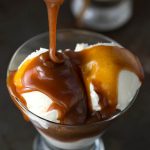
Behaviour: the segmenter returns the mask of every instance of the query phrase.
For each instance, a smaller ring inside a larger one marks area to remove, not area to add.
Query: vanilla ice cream
[[[118,100],[117,109],[121,110],[122,111],[126,108],[133,99],[141,85],[141,81],[140,81],[138,76],[134,73],[130,71],[126,70],[121,70],[119,74],[118,81]],[[119,44],[115,43],[98,43],[93,45],[89,45],[86,43],[81,43],[76,45],[75,51],[78,52],[89,49],[90,48],[96,46],[115,46],[122,47]],[[100,100],[100,98],[94,90],[92,83],[90,83],[90,90],[91,102],[93,110],[94,111],[100,111],[101,109],[99,104]],[[89,67],[92,67],[92,64],[90,64],[91,66]]]
[[[48,109],[51,105],[53,102],[49,97],[41,92],[37,91],[32,91],[34,92],[30,92],[22,94],[23,98],[26,100],[27,106],[28,109],[35,114],[47,120],[51,120],[50,121],[59,123],[59,120],[57,120],[58,116],[58,111],[56,110],[48,111]]]

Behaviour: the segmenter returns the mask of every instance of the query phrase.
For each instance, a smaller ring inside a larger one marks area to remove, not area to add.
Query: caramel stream
[[[49,37],[50,41],[49,44],[50,42],[49,49],[49,55],[52,61],[54,61],[56,63],[61,63],[63,61],[61,56],[57,54],[56,47],[56,37],[57,23],[57,19],[60,7],[60,6],[63,2],[65,0],[44,0],[47,7],[48,15],[49,31]]]

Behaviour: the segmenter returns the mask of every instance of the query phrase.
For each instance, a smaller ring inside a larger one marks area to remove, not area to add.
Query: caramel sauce
[[[73,53],[75,52],[68,52],[69,56],[72,57],[73,62],[78,64],[81,70],[88,98],[88,103],[90,110],[91,114],[93,112],[92,108],[90,92],[90,84],[92,83],[94,87],[94,89],[98,95],[100,100],[101,113],[99,115],[99,111],[93,114],[98,116],[96,117],[100,119],[104,118],[104,119],[108,118],[113,115],[116,111],[116,107],[118,103],[118,82],[119,74],[121,70],[127,70],[133,72],[138,76],[142,83],[144,77],[142,68],[140,63],[137,57],[127,50],[123,48],[121,48],[114,46],[95,46],[90,48],[89,48],[80,52],[76,52],[76,54]]]
[[[49,107],[48,111],[55,109],[58,110],[60,123],[65,124],[82,124],[94,122],[106,119],[115,114],[119,110],[116,110],[118,90],[118,78],[119,72],[123,69],[131,71],[138,75],[141,80],[143,79],[143,75],[142,68],[137,58],[133,56],[130,52],[122,48],[109,46],[95,46],[86,50],[80,52],[66,51],[59,54],[56,50],[56,34],[57,18],[60,6],[63,2],[63,0],[44,0],[46,4],[48,12],[49,26],[49,33],[50,41],[49,52],[44,53],[32,59],[28,59],[25,63],[24,62],[18,70],[9,72],[7,83],[10,93],[14,101],[20,110],[22,110],[18,104],[15,100],[16,98],[22,102],[22,104],[26,106],[26,103],[22,96],[23,93],[35,91],[39,91],[43,93],[49,97],[54,103]],[[99,104],[102,110],[98,111],[93,111],[90,94],[90,84],[94,85],[94,89],[99,97]]]
[[[143,73],[141,69],[139,68],[142,68],[137,58],[131,53],[127,50],[126,49],[112,46],[96,46],[80,52],[76,55],[79,55],[77,56],[80,61],[80,66],[86,89],[88,96],[89,100],[90,98],[90,91],[89,87],[91,82],[93,84],[96,92],[99,95],[101,108],[102,108],[101,113],[106,117],[108,116],[106,115],[111,115],[116,109],[117,102],[118,96],[117,98],[118,92],[118,82],[119,74],[121,70],[127,70],[133,72],[138,75],[142,83],[143,77]],[[90,103],[90,107],[91,109],[91,105]]]
[[[57,22],[57,18],[60,7],[60,6],[63,2],[65,0],[44,0],[47,7],[48,14],[49,32],[50,43],[49,50],[49,55],[52,61],[54,61],[56,63],[60,63],[64,60],[63,59],[58,53],[57,55],[56,46],[56,36]]]
[[[65,58],[64,62],[60,64],[58,63],[54,63],[49,57],[49,56],[48,52],[47,52],[31,60],[25,62],[19,70],[17,71],[15,76],[11,74],[8,78],[10,79],[8,83],[9,86],[14,95],[19,98],[22,102],[24,102],[24,98],[20,96],[24,93],[34,91],[40,91],[45,94],[51,99],[53,100],[53,104],[50,106],[49,111],[53,109],[54,109],[58,110],[59,114],[59,119],[60,119],[62,123],[73,124],[80,124],[84,123],[87,118],[87,110],[86,97],[83,86],[82,82],[79,75],[75,72],[74,67],[70,62],[66,55]]]
[[[22,109],[16,100],[20,101],[24,106],[26,106],[26,102],[22,97],[17,91],[17,89],[14,83],[14,77],[16,73],[16,71],[10,71],[7,78],[7,86],[11,97],[13,101],[18,108],[21,112],[23,116],[26,121],[30,121],[29,120],[28,116],[24,113]]]
[[[53,100],[53,104],[50,106],[49,111],[53,109],[58,110],[59,114],[59,119],[61,123],[66,124],[80,124],[89,123],[106,119],[110,117],[115,114],[119,110],[116,110],[118,90],[118,76],[121,70],[125,69],[133,72],[138,75],[138,76],[142,82],[143,77],[143,73],[140,64],[135,56],[124,48],[115,47],[107,46],[96,46],[80,52],[66,51],[60,54],[65,58],[63,63],[54,63],[49,57],[48,52],[42,54],[30,60],[28,60],[21,66],[19,70],[15,72],[15,75],[11,73],[8,77],[8,86],[10,90],[17,97],[25,104],[23,98],[20,96],[24,93],[34,91],[39,91],[47,95],[51,99]],[[95,90],[99,97],[99,104],[102,110],[98,111],[93,111],[92,109],[90,93],[90,87],[91,82],[93,85]]]

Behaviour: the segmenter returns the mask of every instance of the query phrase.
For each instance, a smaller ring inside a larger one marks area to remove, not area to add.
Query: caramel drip
[[[16,73],[16,71],[13,71],[9,72],[7,79],[7,86],[11,97],[13,101],[18,108],[21,112],[23,116],[26,121],[29,121],[28,115],[27,117],[26,115],[23,111],[21,107],[16,100],[16,99],[21,102],[24,106],[26,106],[26,102],[21,96],[19,93],[18,91],[17,93],[17,89],[14,83],[14,77]]]
[[[62,61],[62,56],[61,58],[59,54],[57,54],[56,47],[56,37],[57,23],[58,11],[59,13],[60,6],[63,2],[63,0],[44,0],[46,4],[48,13],[49,29],[49,38],[50,40],[49,45],[50,43],[49,48],[49,55],[52,61],[56,63],[61,63]]]

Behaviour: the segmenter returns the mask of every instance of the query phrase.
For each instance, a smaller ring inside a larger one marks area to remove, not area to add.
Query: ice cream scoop
[[[122,111],[123,110],[126,108],[131,101],[135,95],[137,91],[140,87],[141,86],[141,82],[137,74],[134,72],[130,70],[125,70],[128,68],[122,68],[119,72],[117,83],[117,104],[117,108]],[[121,49],[121,46],[115,43],[100,43],[93,45],[89,45],[85,43],[81,43],[83,44],[77,44],[75,51],[77,52],[87,50],[90,48],[98,46],[107,46],[107,48],[114,47],[120,47]],[[93,110],[98,111],[101,109],[99,104],[100,100],[100,98],[96,92],[95,93],[94,87],[92,83],[90,83],[89,86],[90,92],[90,96],[92,107]],[[141,67],[137,58],[132,54],[126,50],[124,54],[126,54],[125,59],[127,59],[127,61],[132,61],[132,65],[134,66],[135,64],[137,70],[136,71],[142,76],[144,76],[140,73],[141,71]],[[93,65],[97,62],[91,61],[86,64],[91,71],[93,69]],[[106,67],[109,67],[109,65],[106,64]],[[103,66],[99,64],[101,68],[103,67]],[[97,59],[101,59],[100,57]],[[113,62],[112,60],[111,65]],[[117,56],[120,57],[120,56],[121,55]],[[108,47],[109,46],[111,47]],[[126,63],[125,64],[126,66]],[[109,72],[108,73],[109,75]]]
[[[90,100],[90,104],[89,104],[92,110],[90,111],[101,111],[105,110],[109,107],[108,111],[104,111],[103,116],[107,115],[112,113],[115,109],[122,111],[126,108],[133,99],[141,85],[142,84],[143,74],[138,58],[135,56],[130,52],[119,45],[114,43],[100,43],[93,45],[88,46],[88,44],[81,43],[83,44],[77,46],[75,50],[80,56],[81,64],[80,62],[80,67],[82,71],[82,75],[84,79],[85,86]]]
[[[27,57],[21,64],[18,68],[14,76],[14,84],[18,93],[21,97],[26,103],[27,108],[32,112],[50,121],[57,122],[72,124],[75,123],[79,124],[85,122],[87,111],[85,97],[86,97],[83,86],[81,80],[79,76],[74,69],[73,66],[65,55],[65,61],[61,64],[55,64],[49,59],[48,50],[44,49],[40,49],[39,51],[34,52]]]

